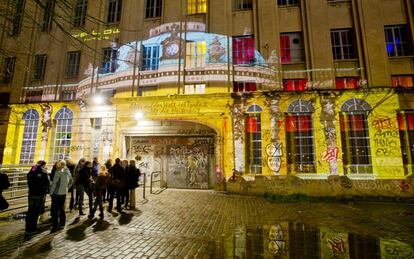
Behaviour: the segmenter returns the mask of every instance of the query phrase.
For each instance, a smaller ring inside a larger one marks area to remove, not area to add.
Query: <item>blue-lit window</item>
[[[143,70],[157,70],[159,66],[160,52],[160,46],[144,46],[143,65]]]
[[[34,162],[34,157],[36,149],[36,145],[38,132],[39,117],[39,113],[34,109],[30,109],[24,113],[23,117],[24,123],[24,127],[22,145],[20,156],[20,164],[29,164]]]
[[[103,48],[102,53],[102,64],[101,73],[111,73],[115,72],[116,68],[117,55],[118,53],[117,49],[111,48],[113,47],[109,47],[107,48]]]
[[[409,31],[406,25],[399,25],[395,26],[389,26],[385,27],[386,47],[388,56],[392,57],[397,56],[407,56],[413,54],[413,47],[412,43],[410,39]]]
[[[73,113],[69,108],[63,107],[57,113],[55,117],[56,123],[55,139],[54,152],[54,157],[53,161],[56,161],[68,158],[70,154],[70,149],[72,137],[72,133]]]

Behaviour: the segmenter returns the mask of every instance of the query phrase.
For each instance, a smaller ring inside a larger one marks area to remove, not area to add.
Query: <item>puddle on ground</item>
[[[237,226],[231,234],[223,234],[222,239],[215,242],[215,247],[209,247],[213,251],[215,257],[222,258],[316,258],[324,259],[326,258],[343,259],[352,258],[383,259],[409,259],[414,258],[414,250],[412,244],[407,244],[397,240],[362,236],[357,234],[336,232],[326,228],[315,228],[305,224],[283,222],[278,224],[258,226]]]

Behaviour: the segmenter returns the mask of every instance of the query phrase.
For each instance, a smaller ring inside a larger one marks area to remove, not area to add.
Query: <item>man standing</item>
[[[37,231],[37,224],[40,213],[41,214],[44,204],[44,199],[49,189],[49,178],[46,169],[46,161],[40,160],[37,164],[33,166],[27,175],[27,179],[29,191],[28,200],[28,209],[26,217],[26,234],[28,235],[32,234]]]
[[[111,183],[110,190],[110,196],[108,210],[110,212],[112,212],[113,203],[114,195],[116,195],[117,203],[116,208],[118,212],[122,212],[122,204],[121,197],[123,196],[124,192],[125,177],[125,173],[124,169],[121,164],[121,159],[117,158],[114,165],[109,169],[109,175]]]

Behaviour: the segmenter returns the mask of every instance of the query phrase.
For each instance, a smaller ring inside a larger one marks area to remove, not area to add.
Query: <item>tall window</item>
[[[121,18],[122,4],[122,0],[108,0],[108,4],[107,21],[109,23],[117,23],[119,22]]]
[[[55,142],[54,153],[54,161],[65,159],[69,157],[70,153],[70,149],[72,137],[72,132],[73,112],[69,109],[64,107],[59,110],[55,116],[56,124]]]
[[[80,61],[81,53],[80,51],[72,51],[67,53],[67,58],[66,69],[65,74],[67,78],[73,78],[78,76],[79,72]]]
[[[187,42],[186,45],[186,67],[189,68],[197,68],[204,67],[205,65],[206,46],[206,42],[204,41],[199,41],[197,42]]]
[[[9,83],[12,81],[14,73],[16,60],[16,57],[7,57],[4,59],[3,68],[3,72],[2,83]]]
[[[399,131],[401,147],[403,162],[406,175],[413,171],[414,167],[414,113],[410,112],[399,112],[397,115],[399,127]]]
[[[36,150],[36,146],[38,131],[39,118],[39,114],[35,109],[27,110],[23,116],[24,125],[23,138],[20,157],[20,164],[29,164],[34,162],[34,158]]]
[[[340,30],[332,30],[331,33],[331,40],[333,56],[334,59],[337,60],[353,59],[356,58],[356,50],[355,45],[354,32],[350,29],[342,29]]]
[[[154,18],[159,17],[161,16],[162,8],[162,0],[146,0],[146,7],[145,18]]]
[[[388,56],[392,57],[395,56],[405,56],[414,54],[413,47],[409,31],[406,25],[397,25],[395,26],[385,26],[386,47]]]
[[[233,8],[235,11],[240,10],[248,10],[253,8],[253,5],[252,0],[234,0],[233,4]]]
[[[261,128],[261,116],[262,108],[256,105],[252,105],[247,109],[246,126],[246,159],[248,167],[249,173],[256,174],[262,174],[262,151]]]
[[[42,26],[41,30],[46,32],[51,30],[53,17],[54,7],[54,0],[46,0],[43,17]]]
[[[358,84],[359,80],[357,77],[338,77],[336,78],[335,79],[335,83],[336,89],[340,90],[347,89],[354,89],[358,88]]]
[[[21,31],[22,23],[24,15],[25,4],[25,0],[16,0],[15,3],[15,12],[13,17],[12,34],[12,35],[16,35],[20,33]]]
[[[255,62],[255,51],[254,40],[253,36],[243,36],[239,37],[233,37],[232,42],[232,46],[233,64],[254,64]]]
[[[199,14],[206,13],[207,7],[207,0],[187,0],[187,14],[191,15],[192,14]]]
[[[305,79],[283,79],[283,85],[284,91],[302,91],[306,90],[307,80]]]
[[[205,84],[186,84],[185,86],[184,93],[187,94],[204,94],[205,92]]]
[[[414,76],[410,75],[399,75],[397,76],[392,76],[392,86],[395,87],[406,87],[410,88],[414,87]]]
[[[344,103],[341,109],[340,121],[341,137],[343,156],[344,169],[346,173],[363,174],[372,173],[369,132],[367,118],[367,114],[372,109],[368,103],[360,99],[353,98]]]
[[[292,33],[281,33],[280,36],[280,49],[281,63],[284,64],[303,62],[303,45],[302,36],[300,32],[296,32]]]
[[[297,5],[299,4],[299,0],[278,0],[278,6],[286,6]]]
[[[144,46],[143,65],[143,70],[156,70],[159,68],[160,54],[160,46],[156,46],[154,45],[152,46]]]
[[[240,82],[236,81],[234,82],[233,83],[233,92],[247,92],[256,91],[257,88],[256,83],[252,82]]]
[[[316,173],[314,142],[314,133],[312,119],[312,113],[315,111],[310,101],[298,100],[289,105],[285,119],[286,129],[287,160],[289,172],[302,173]]]
[[[75,7],[75,11],[74,15],[73,24],[74,27],[81,27],[85,25],[85,23],[87,12],[88,0],[77,0]]]
[[[34,79],[39,80],[43,79],[45,74],[47,59],[47,55],[45,54],[41,54],[43,55],[37,55],[35,56],[34,67]]]
[[[106,48],[103,48],[102,51],[102,65],[101,72],[104,73],[111,73],[115,72],[116,68],[117,52],[117,50],[110,47]]]

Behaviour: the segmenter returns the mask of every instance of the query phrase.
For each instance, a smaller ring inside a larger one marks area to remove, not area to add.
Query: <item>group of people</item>
[[[44,213],[44,205],[47,194],[50,194],[52,202],[51,209],[52,227],[51,231],[54,232],[64,227],[66,222],[65,206],[66,196],[70,194],[69,210],[78,209],[80,216],[85,215],[83,211],[84,199],[84,194],[87,193],[89,204],[89,218],[93,218],[98,208],[100,212],[99,217],[103,219],[104,215],[103,203],[108,202],[108,212],[112,212],[113,206],[113,199],[117,198],[116,209],[119,213],[124,208],[135,208],[135,188],[137,188],[140,175],[140,171],[136,166],[134,161],[116,159],[114,165],[111,159],[107,160],[104,165],[100,165],[98,159],[94,158],[92,162],[81,158],[77,165],[70,160],[62,160],[55,163],[49,175],[46,168],[46,162],[42,160],[32,167],[27,176],[29,192],[28,201],[28,211],[26,217],[26,234],[31,234],[37,232],[37,224],[39,216]]]

